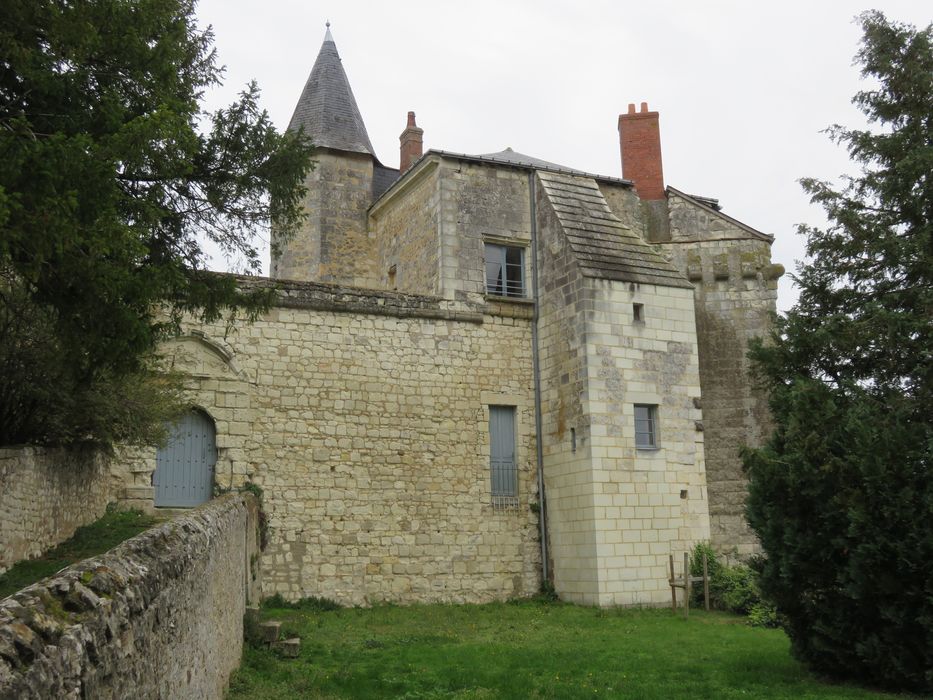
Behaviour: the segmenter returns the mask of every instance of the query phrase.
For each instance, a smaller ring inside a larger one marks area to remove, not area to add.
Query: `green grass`
[[[159,521],[138,511],[108,511],[101,519],[89,525],[77,529],[73,536],[47,552],[39,558],[19,562],[0,576],[0,598],[5,597],[33,583],[53,574],[71,564],[102,553],[131,537],[147,529]]]
[[[475,606],[386,606],[323,611],[317,607],[264,609],[263,618],[282,620],[284,632],[302,637],[301,658],[284,660],[271,650],[246,646],[241,667],[232,678],[229,698],[556,698],[855,698],[894,697],[851,686],[833,685],[814,677],[790,656],[788,639],[781,630],[750,628],[741,618],[725,613],[692,612],[688,621],[666,610],[607,610],[529,601]]]

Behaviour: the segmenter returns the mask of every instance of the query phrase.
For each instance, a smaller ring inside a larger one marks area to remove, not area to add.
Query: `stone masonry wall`
[[[707,482],[704,460],[704,439],[697,400],[700,395],[700,377],[692,291],[688,289],[590,279],[587,310],[588,410],[590,414],[598,568],[599,605],[662,604],[669,600],[668,557],[689,551],[696,542],[709,539]],[[640,449],[635,446],[634,404],[657,405],[658,449]],[[633,320],[632,304],[642,303],[643,321]]]
[[[374,248],[367,229],[367,210],[372,201],[373,159],[367,154],[355,154],[319,149],[314,156],[315,166],[306,179],[307,193],[304,203],[308,216],[294,236],[289,241],[274,240],[281,248],[279,255],[273,255],[271,273],[274,278],[307,281],[315,281],[369,287],[377,285]]]
[[[542,404],[547,508],[555,588],[563,598],[579,603],[603,605],[657,605],[669,600],[667,556],[682,553],[710,535],[699,402],[700,386],[692,290],[582,277],[549,201],[539,186],[536,199],[540,259]],[[634,407],[636,403],[657,405],[660,440],[656,451],[635,448]],[[635,303],[642,305],[643,320],[632,318]]]
[[[377,250],[377,266],[382,288],[413,293],[438,295],[440,286],[439,277],[440,245],[438,227],[438,201],[437,161],[427,161],[421,165],[417,173],[412,174],[403,186],[394,191],[372,211],[370,220]],[[394,277],[390,271],[394,267]]]
[[[255,593],[258,511],[255,499],[249,494],[230,494],[130,539],[104,555],[85,560],[0,601],[0,698],[32,699],[222,698],[230,673],[239,665],[243,639],[242,619],[249,596]]]
[[[540,354],[543,454],[551,573],[556,591],[567,600],[594,604],[598,601],[597,561],[590,451],[590,422],[586,407],[587,389],[585,283],[570,246],[539,182],[536,186],[536,203],[539,262],[539,340]]]
[[[702,401],[712,544],[721,552],[743,558],[759,550],[757,540],[747,524],[744,513],[747,485],[739,453],[742,445],[757,446],[767,437],[771,426],[765,396],[755,390],[747,355],[749,339],[767,334],[776,305],[777,281],[784,269],[770,260],[770,240],[748,231],[744,226],[706,207],[672,194],[669,200],[673,242],[660,246],[695,285],[697,331],[699,339],[700,374],[703,388]]]
[[[119,483],[111,473],[110,460],[100,453],[93,451],[25,447],[0,449],[0,574],[19,560],[37,557],[50,548],[69,538],[78,527],[91,523],[103,515],[108,504],[120,496]]]
[[[525,279],[530,281],[531,206],[528,171],[444,158],[440,167],[441,293],[445,298],[481,302],[485,293],[484,241],[525,247]]]
[[[202,368],[191,389],[198,405],[215,419],[218,443],[226,441],[228,462],[217,470],[218,483],[238,485],[249,479],[265,489],[264,506],[269,518],[269,545],[262,557],[264,595],[279,593],[290,599],[319,595],[348,604],[433,601],[479,602],[535,593],[540,585],[540,547],[536,517],[529,505],[537,501],[530,312],[521,304],[464,305],[437,298],[295,283],[284,290],[281,304],[255,323],[228,330],[223,324],[196,327],[200,342],[185,341],[188,365]],[[519,494],[517,507],[499,509],[490,503],[489,405],[515,405]],[[142,482],[151,479],[154,451],[132,477]],[[222,343],[229,353],[225,362],[211,346]]]

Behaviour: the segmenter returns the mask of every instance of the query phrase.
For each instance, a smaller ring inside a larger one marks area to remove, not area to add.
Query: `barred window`
[[[515,406],[489,406],[490,468],[491,493],[493,507],[503,507],[516,506],[518,502],[518,475],[515,454]]]

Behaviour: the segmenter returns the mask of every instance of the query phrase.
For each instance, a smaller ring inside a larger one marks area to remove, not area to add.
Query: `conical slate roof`
[[[310,136],[315,146],[375,155],[362,118],[351,89],[328,25],[323,43],[289,124],[289,130],[304,127],[305,133]]]

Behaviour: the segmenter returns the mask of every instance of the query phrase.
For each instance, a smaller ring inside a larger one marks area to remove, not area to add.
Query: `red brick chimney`
[[[415,119],[415,114],[412,110],[408,112],[406,129],[400,134],[400,172],[404,173],[410,166],[422,156],[423,152],[423,129],[417,127]]]
[[[621,157],[624,178],[632,181],[640,198],[644,200],[660,200],[665,198],[659,128],[659,112],[648,112],[647,103],[642,101],[640,111],[636,113],[634,104],[628,104],[628,113],[619,115],[618,126],[620,135]]]

